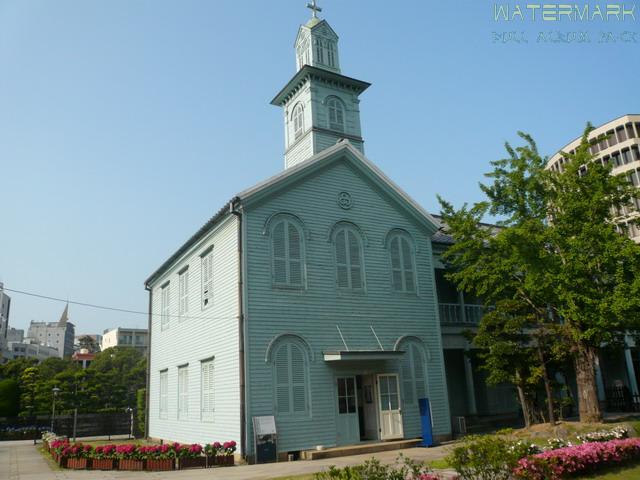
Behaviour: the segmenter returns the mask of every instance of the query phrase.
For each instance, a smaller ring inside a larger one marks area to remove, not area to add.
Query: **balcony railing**
[[[478,325],[484,313],[484,308],[482,305],[478,305],[450,303],[440,303],[439,306],[440,320],[442,324],[463,325]]]

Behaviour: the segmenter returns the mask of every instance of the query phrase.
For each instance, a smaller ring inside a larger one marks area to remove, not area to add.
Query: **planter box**
[[[178,458],[178,469],[183,470],[181,469],[196,468],[205,468],[207,465],[207,457],[201,456],[200,457],[190,458]]]
[[[174,470],[175,466],[175,459],[147,459],[146,462],[145,470],[150,471],[167,471]]]
[[[118,463],[118,470],[137,471],[142,471],[144,468],[144,460],[128,459],[120,459]]]
[[[233,466],[235,457],[232,455],[219,455],[215,457],[215,464],[221,466]]]
[[[67,462],[67,458],[57,454],[58,453],[54,453],[53,456],[53,458],[57,465],[63,468],[66,468]]]
[[[94,470],[113,470],[117,468],[116,461],[113,459],[92,459],[90,464],[89,469]]]
[[[66,464],[66,468],[71,469],[83,469],[81,470],[87,469],[88,463],[89,463],[87,458],[68,458]]]

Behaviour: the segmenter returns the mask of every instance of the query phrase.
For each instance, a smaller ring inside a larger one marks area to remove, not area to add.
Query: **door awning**
[[[385,360],[394,360],[401,359],[405,352],[403,351],[366,350],[354,351],[344,350],[346,351],[337,351],[323,352],[324,360],[326,362],[364,361]]]

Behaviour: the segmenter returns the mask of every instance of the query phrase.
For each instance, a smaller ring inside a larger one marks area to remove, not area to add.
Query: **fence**
[[[52,422],[51,416],[44,415],[33,417],[8,417],[0,418],[0,440],[27,440],[40,439],[42,431],[48,431],[52,429],[56,434],[73,437],[74,433],[74,414],[56,415]],[[78,414],[75,420],[75,437],[103,436],[110,437],[114,435],[129,435],[140,436],[142,432],[138,432],[135,412],[128,412]]]
[[[633,395],[626,386],[619,386],[607,388],[605,392],[606,396],[606,410],[610,412],[640,412],[640,395]]]

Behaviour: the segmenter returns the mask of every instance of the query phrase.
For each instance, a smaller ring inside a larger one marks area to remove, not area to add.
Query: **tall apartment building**
[[[55,348],[58,350],[60,358],[71,356],[74,351],[74,347],[75,327],[72,323],[68,321],[68,304],[64,310],[58,322],[38,322],[32,321],[28,330],[28,338],[34,340],[39,344]]]
[[[597,127],[591,133],[588,139],[593,140],[603,135],[608,136],[591,146],[591,152],[595,157],[595,161],[612,165],[612,174],[625,174],[633,185],[640,189],[640,114],[628,114]],[[636,242],[640,243],[640,226],[634,222],[640,221],[640,191],[638,196],[626,207],[617,212],[613,212],[613,217],[621,233],[625,233]],[[558,172],[562,172],[565,161],[560,152],[574,153],[581,140],[580,136],[550,158],[547,167]]]
[[[7,344],[7,337],[9,318],[11,299],[8,295],[4,292],[2,283],[0,283],[0,353],[6,348]]]

